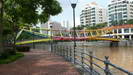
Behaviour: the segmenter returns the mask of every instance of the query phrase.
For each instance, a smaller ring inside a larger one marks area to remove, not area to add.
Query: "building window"
[[[117,29],[114,29],[114,33],[117,33]]]
[[[122,9],[125,10],[127,10],[127,8]]]
[[[133,39],[133,35],[131,35],[132,41]]]
[[[124,33],[129,33],[129,29],[124,29]]]
[[[118,29],[118,33],[122,33],[122,30],[120,29]]]
[[[131,28],[131,33],[133,33],[133,28]]]
[[[92,20],[92,22],[95,22],[95,20]]]
[[[127,14],[127,12],[123,12],[123,14]]]
[[[130,7],[133,7],[133,5],[130,5]]]
[[[89,23],[89,21],[86,21],[86,23]]]
[[[129,39],[129,35],[125,35],[124,37],[125,39]]]
[[[127,5],[123,5],[123,7],[127,7]]]
[[[133,12],[129,12],[132,14],[133,14]]]
[[[95,14],[90,15],[93,16],[95,16]]]
[[[125,17],[127,17],[127,15],[122,16]]]
[[[95,17],[92,17],[92,19],[95,19]]]
[[[119,20],[122,19],[122,12],[118,13],[118,18]]]

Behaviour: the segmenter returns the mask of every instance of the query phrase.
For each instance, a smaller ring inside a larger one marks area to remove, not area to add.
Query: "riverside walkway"
[[[33,50],[24,54],[26,55],[22,58],[14,62],[13,63],[0,65],[0,75],[80,75],[80,74],[74,66],[72,66],[72,64],[66,61],[61,57],[47,51],[41,50]]]

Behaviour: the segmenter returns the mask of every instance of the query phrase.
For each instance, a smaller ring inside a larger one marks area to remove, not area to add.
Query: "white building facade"
[[[114,38],[118,38],[130,40],[133,40],[133,28],[122,28],[118,29],[114,29],[113,32],[115,32],[114,37]]]
[[[61,25],[61,23],[55,21],[48,21],[48,22],[41,24],[41,28],[42,30],[41,31],[42,34],[47,34],[50,35],[50,31],[48,31],[48,29],[51,29],[50,26],[52,26],[52,30],[56,30],[52,32],[53,35],[58,34],[59,32],[58,30],[66,30],[66,28]],[[56,31],[57,30],[57,31]]]
[[[91,3],[86,5],[84,9],[82,11],[80,17],[80,24],[82,25],[86,25],[93,26],[97,24],[107,22],[107,10],[106,9],[99,6],[94,2]]]
[[[121,25],[126,23],[128,21],[126,20],[133,19],[133,1],[129,0],[111,0],[111,1],[108,5],[108,24],[109,26],[116,25]]]

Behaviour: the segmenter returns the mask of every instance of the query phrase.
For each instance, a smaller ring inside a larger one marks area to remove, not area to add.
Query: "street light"
[[[75,54],[76,50],[75,52],[76,46],[76,36],[75,23],[75,10],[78,0],[70,0],[72,1],[69,0],[71,4],[71,6],[73,10],[73,23],[74,35],[74,64],[75,62]]]
[[[50,41],[51,47],[51,52],[53,52],[52,43],[53,43],[52,34],[52,27],[53,27],[51,23],[50,28],[50,33],[51,43]]]

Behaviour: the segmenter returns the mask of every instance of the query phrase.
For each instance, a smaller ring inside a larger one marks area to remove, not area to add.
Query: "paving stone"
[[[24,52],[25,56],[24,57],[12,63],[8,64],[4,64],[0,65],[0,75],[80,75],[80,74],[74,66],[71,66],[73,65],[69,62],[66,62],[63,58],[54,54],[44,50],[32,50],[32,51],[25,53]]]

